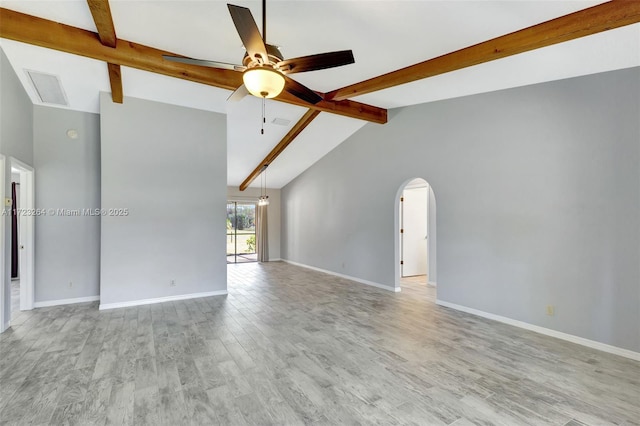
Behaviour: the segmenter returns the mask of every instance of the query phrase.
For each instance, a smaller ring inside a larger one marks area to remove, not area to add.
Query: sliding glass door
[[[253,262],[257,261],[256,246],[256,233],[255,222],[256,204],[248,202],[235,202],[229,201],[227,204],[227,217],[226,221],[227,231],[227,237],[226,241],[227,249],[227,263],[232,263]]]

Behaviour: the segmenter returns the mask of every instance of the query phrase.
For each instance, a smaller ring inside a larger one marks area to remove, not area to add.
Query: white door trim
[[[19,170],[20,178],[20,195],[21,209],[24,213],[18,216],[19,224],[19,230],[20,270],[19,274],[20,278],[20,310],[32,310],[34,307],[34,257],[35,235],[35,225],[34,221],[35,215],[34,188],[34,168],[12,157],[10,157],[10,166]]]

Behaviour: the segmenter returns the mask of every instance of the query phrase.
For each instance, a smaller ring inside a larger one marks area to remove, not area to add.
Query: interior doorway
[[[16,320],[21,311],[30,310],[34,308],[34,252],[35,232],[34,220],[36,215],[34,199],[34,172],[33,168],[11,157],[10,161],[11,175],[11,192],[9,196],[11,207],[11,224],[6,234],[10,240],[10,254],[11,264],[6,266],[10,269],[11,321]]]
[[[226,225],[227,229],[226,244],[226,249],[227,263],[236,263],[257,262],[256,241],[256,228],[255,224],[256,212],[256,204],[252,202],[227,201],[227,212]]]
[[[417,178],[405,182],[399,189],[397,198],[396,249],[397,258],[396,267],[396,288],[409,285],[427,285],[435,287],[436,283],[435,222],[435,196],[432,188],[425,179]]]
[[[11,317],[13,320],[20,311],[20,279],[19,268],[21,263],[20,246],[19,237],[22,232],[19,228],[19,213],[22,206],[20,198],[20,171],[12,166],[11,173],[11,190],[10,194],[12,202],[11,217],[10,269],[11,285]]]
[[[428,236],[427,232],[428,210],[428,184],[421,179],[417,179],[408,184],[403,191],[400,204],[400,228],[401,278],[414,277],[423,277],[425,285],[427,283],[428,265]]]
[[[4,332],[8,327],[9,323],[5,321],[5,293],[4,283],[6,275],[5,272],[6,268],[5,253],[5,234],[6,236],[5,228],[7,208],[5,201],[6,200],[5,185],[5,178],[6,180],[5,171],[6,163],[4,155],[0,154],[0,192],[3,204],[5,203],[2,207],[3,211],[2,219],[0,221],[0,283],[3,285],[0,285],[0,332]]]

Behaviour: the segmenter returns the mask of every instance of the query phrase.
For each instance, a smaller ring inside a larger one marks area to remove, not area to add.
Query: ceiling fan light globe
[[[284,76],[280,72],[268,67],[255,67],[246,70],[243,74],[243,82],[248,91],[254,96],[264,98],[273,98],[279,95],[284,88],[285,82]]]

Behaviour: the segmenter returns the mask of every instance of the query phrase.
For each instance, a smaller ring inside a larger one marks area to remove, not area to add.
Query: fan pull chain
[[[264,135],[264,126],[266,122],[265,111],[265,97],[263,97],[262,100],[262,123],[261,134]]]

